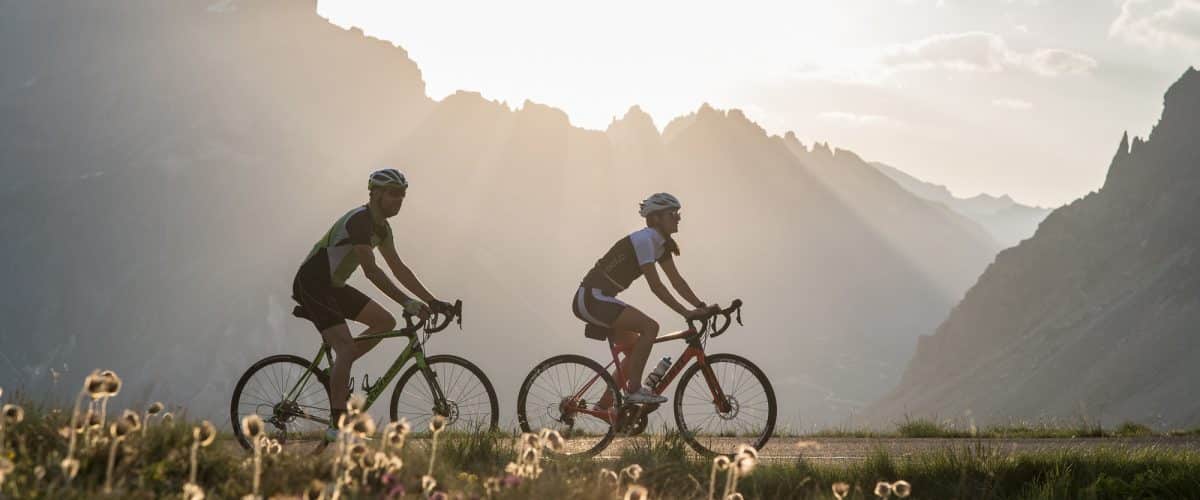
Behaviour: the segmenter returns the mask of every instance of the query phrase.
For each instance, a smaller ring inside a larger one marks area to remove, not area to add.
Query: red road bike
[[[734,354],[705,354],[707,339],[719,337],[731,326],[733,315],[741,325],[741,300],[736,300],[727,308],[715,311],[706,317],[689,320],[689,329],[657,337],[655,344],[682,339],[687,344],[682,354],[651,389],[657,394],[663,394],[675,378],[683,372],[673,396],[674,417],[682,438],[694,449],[704,455],[733,454],[738,444],[747,443],[759,449],[765,445],[773,431],[777,410],[775,395],[766,375],[749,360]],[[615,344],[609,330],[589,325],[588,337],[608,338],[612,360],[606,367],[587,357],[572,354],[555,356],[540,363],[526,377],[519,391],[517,413],[519,425],[524,432],[537,432],[544,428],[557,430],[566,440],[565,454],[594,455],[606,448],[618,434],[629,436],[641,434],[646,430],[649,414],[658,409],[658,404],[636,404],[623,401],[620,388],[627,385],[621,362],[632,352],[633,344]]]

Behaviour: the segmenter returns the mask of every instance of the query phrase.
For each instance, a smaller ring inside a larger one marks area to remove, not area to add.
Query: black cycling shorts
[[[613,323],[629,305],[605,293],[598,288],[580,287],[572,299],[572,311],[580,319],[589,324],[605,328],[611,328]]]
[[[361,312],[371,300],[367,295],[348,285],[337,287],[319,281],[305,278],[299,273],[294,281],[293,292],[293,297],[305,310],[308,317],[320,332],[337,325],[345,325],[345,319],[356,319]]]

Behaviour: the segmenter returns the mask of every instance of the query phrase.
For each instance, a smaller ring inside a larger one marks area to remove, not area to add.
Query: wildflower
[[[241,428],[244,436],[249,440],[255,442],[259,436],[263,435],[264,429],[264,424],[261,418],[256,414],[252,414],[243,418],[241,422]]]
[[[423,475],[421,482],[422,486],[422,490],[427,493],[433,490],[433,488],[437,486],[437,481],[430,475]]]
[[[744,444],[740,444],[737,448],[735,452],[735,456],[737,456],[746,454],[752,456],[757,462],[758,456],[758,451],[752,446]]]
[[[116,396],[119,392],[122,386],[122,382],[119,376],[114,372],[110,370],[106,370],[100,373],[102,384],[102,389],[104,392],[104,397],[110,398]]]
[[[550,450],[556,452],[561,452],[565,445],[565,441],[559,432],[555,430],[546,430],[544,433],[543,441]]]
[[[610,482],[616,487],[619,483],[620,479],[617,473],[611,470],[604,468],[602,468],[599,473],[599,477],[602,482]]]
[[[268,453],[273,454],[278,454],[282,452],[282,446],[279,441],[274,439],[269,439],[266,446]]]
[[[385,468],[390,473],[395,473],[399,471],[403,466],[403,462],[401,458],[393,456],[388,458]]]
[[[891,486],[892,490],[898,498],[904,498],[908,497],[911,493],[911,486],[908,482],[903,480],[895,481]]]
[[[356,443],[348,450],[348,454],[349,458],[355,462],[361,461],[362,456],[366,455],[367,450],[366,446],[360,443]]]
[[[11,473],[14,468],[13,464],[8,458],[0,456],[0,485],[2,485],[4,481],[7,474]]]
[[[106,494],[112,492],[112,481],[113,471],[115,464],[116,451],[121,441],[125,439],[132,430],[124,418],[109,425],[109,432],[113,439],[112,440],[107,465],[104,491]]]
[[[352,416],[358,415],[364,411],[366,405],[366,401],[364,396],[360,394],[352,394],[347,401],[346,413]]]
[[[88,413],[87,426],[90,429],[98,429],[103,423],[100,415],[96,413]]]
[[[216,429],[209,421],[205,420],[198,426],[193,428],[193,436],[196,443],[203,447],[209,446],[215,439],[216,433]]]
[[[129,428],[130,432],[136,432],[142,428],[142,421],[140,415],[128,409],[123,412],[121,419]]]
[[[94,401],[106,396],[106,383],[99,370],[95,370],[85,378],[85,390],[89,397]]]
[[[429,423],[430,431],[436,434],[441,432],[445,428],[447,421],[445,417],[439,414],[432,417]]]
[[[634,464],[622,469],[621,474],[629,477],[631,481],[635,482],[639,479],[642,472],[643,472],[643,468],[639,464]]]
[[[58,429],[58,433],[62,438],[66,439],[70,438],[72,432],[70,426],[63,426]]]
[[[69,479],[73,479],[77,475],[79,468],[79,461],[73,458],[66,458],[60,462],[60,467],[63,471],[63,475]]]
[[[892,492],[891,484],[887,482],[881,481],[876,484],[874,491],[875,496],[882,498],[889,498]]]
[[[183,491],[183,498],[186,500],[205,500],[205,493],[197,484],[189,482],[184,484]]]
[[[507,474],[514,475],[520,470],[520,464],[513,462],[509,462],[505,467],[505,471]]]
[[[124,439],[133,430],[128,424],[123,421],[118,421],[109,425],[109,433],[114,439],[114,445],[115,447],[115,442]]]
[[[41,465],[37,465],[34,469],[34,476],[37,481],[41,481],[44,477],[46,473],[45,467]]]
[[[744,500],[744,498],[742,494],[736,492],[729,495],[724,499],[727,500]]]
[[[757,464],[757,460],[754,456],[748,455],[741,455],[736,459],[735,464],[738,476],[748,476]]]
[[[349,428],[352,433],[361,438],[365,438],[374,434],[376,427],[373,417],[367,413],[360,413],[353,417],[352,417]]]
[[[2,412],[4,426],[9,426],[17,424],[23,421],[24,417],[24,411],[22,407],[14,404],[4,404]]]
[[[520,437],[522,445],[522,449],[533,449],[541,447],[541,442],[540,438],[536,435],[531,433],[523,433]]]
[[[844,482],[837,482],[832,485],[832,491],[836,499],[840,500],[846,498],[850,491],[850,485]]]
[[[525,450],[522,454],[519,461],[522,464],[528,464],[537,463],[539,459],[538,454],[536,449],[529,448]]]
[[[626,500],[645,500],[649,498],[649,493],[647,489],[638,485],[631,485],[626,491],[624,498]]]
[[[160,417],[161,423],[168,425],[173,422],[174,415],[170,412],[166,412]]]
[[[153,416],[158,414],[163,411],[164,407],[163,403],[159,402],[155,402],[149,406],[146,411],[148,415]]]

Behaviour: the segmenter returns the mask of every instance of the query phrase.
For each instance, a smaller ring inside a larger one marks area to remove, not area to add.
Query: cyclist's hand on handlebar
[[[453,304],[448,302],[442,301],[438,299],[434,299],[430,304],[431,309],[435,312],[444,313],[448,313],[453,310],[454,306]]]
[[[429,316],[430,312],[430,307],[418,300],[409,298],[403,305],[405,314],[412,316],[416,316],[423,320]]]

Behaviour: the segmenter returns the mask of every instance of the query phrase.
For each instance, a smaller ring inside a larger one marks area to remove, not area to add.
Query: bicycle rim
[[[457,356],[439,355],[426,358],[426,362],[433,374],[443,399],[436,398],[434,389],[418,367],[414,365],[402,375],[393,391],[390,410],[392,421],[407,419],[415,434],[429,433],[429,423],[435,414],[446,418],[446,431],[483,432],[494,430],[498,424],[498,402],[494,389],[485,374],[471,362]]]
[[[724,396],[725,404],[721,405],[714,401],[713,392],[699,363],[691,365],[682,377],[676,389],[674,404],[676,422],[682,435],[695,450],[703,454],[733,454],[739,445],[747,444],[761,450],[773,431],[777,411],[775,395],[768,379],[758,367],[744,358],[730,354],[715,354],[707,357],[707,363]]]
[[[566,442],[561,455],[594,455],[608,446],[616,433],[611,421],[596,415],[621,407],[620,394],[612,377],[595,361],[577,355],[564,355],[548,359],[533,369],[522,384],[518,396],[518,420],[522,431],[536,433],[546,428],[558,431]]]
[[[309,361],[296,356],[286,355],[276,355],[258,361],[245,372],[236,385],[231,403],[231,423],[238,442],[246,449],[251,449],[250,443],[243,435],[241,428],[242,419],[252,414],[257,415],[263,420],[268,437],[278,441],[287,451],[315,451],[324,447],[324,433],[328,425],[330,402],[327,382],[322,376],[315,374],[308,377],[302,387],[297,387],[300,380],[309,371]]]

